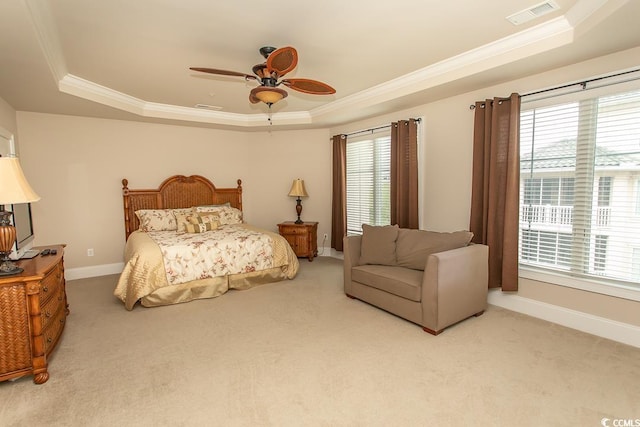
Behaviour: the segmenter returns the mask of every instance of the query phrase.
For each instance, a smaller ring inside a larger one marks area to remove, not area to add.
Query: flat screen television
[[[16,241],[14,245],[14,249],[10,256],[13,259],[18,259],[23,257],[25,253],[32,248],[35,236],[34,231],[30,203],[12,204],[10,207],[13,213],[12,217],[13,223],[16,229]]]

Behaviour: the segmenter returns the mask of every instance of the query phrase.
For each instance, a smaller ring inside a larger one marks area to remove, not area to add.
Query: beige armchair
[[[450,233],[437,233],[427,231],[400,229],[396,226],[376,227],[363,226],[364,232],[362,236],[348,236],[344,238],[344,290],[347,296],[363,301],[422,326],[425,331],[437,336],[445,328],[470,317],[481,315],[487,307],[488,276],[488,247],[484,245],[469,244],[472,234],[465,231]]]

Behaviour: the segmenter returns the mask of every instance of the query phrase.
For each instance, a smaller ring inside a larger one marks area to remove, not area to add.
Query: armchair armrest
[[[429,255],[424,273],[422,288],[423,326],[436,334],[444,328],[467,318],[481,313],[486,309],[488,289],[488,249],[487,245],[473,244],[465,247]]]
[[[352,267],[359,265],[361,250],[361,244],[362,236],[358,235],[353,235],[343,237],[344,271],[344,288],[346,294],[350,294],[351,288],[351,271]]]

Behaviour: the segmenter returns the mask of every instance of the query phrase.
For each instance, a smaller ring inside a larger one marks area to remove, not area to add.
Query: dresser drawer
[[[45,353],[48,353],[50,348],[51,347],[56,344],[57,341],[63,330],[66,319],[66,311],[62,304],[60,304],[58,312],[51,316],[49,320],[44,328],[43,334],[45,349]]]
[[[41,290],[40,295],[41,304],[46,304],[53,296],[58,294],[60,289],[62,288],[62,281],[63,273],[62,269],[58,263],[42,280],[40,286]]]
[[[60,286],[57,292],[54,296],[53,292],[50,297],[41,307],[42,326],[45,330],[57,314],[61,307],[65,305],[64,300],[64,294],[63,290]]]

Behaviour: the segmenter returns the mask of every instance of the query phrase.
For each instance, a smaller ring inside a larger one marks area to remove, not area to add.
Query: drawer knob
[[[52,341],[52,337],[48,337],[47,339],[47,343],[51,343]]]
[[[48,288],[49,287],[45,286],[41,289],[43,289],[43,292],[48,292]]]
[[[48,311],[45,312],[45,317],[49,318],[51,317],[51,313]]]

